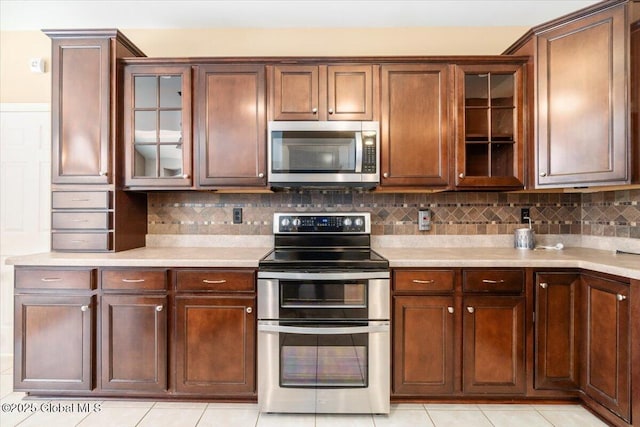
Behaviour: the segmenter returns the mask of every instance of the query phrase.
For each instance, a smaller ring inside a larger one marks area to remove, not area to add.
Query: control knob
[[[357,227],[361,227],[363,224],[364,223],[362,218],[356,218],[355,220],[355,224]]]
[[[289,226],[290,222],[290,219],[288,218],[282,218],[281,222],[281,226],[284,227],[285,227]]]
[[[298,218],[294,218],[292,222],[293,226],[297,227],[301,225],[301,220]]]
[[[348,217],[346,218],[344,218],[343,223],[344,226],[349,227],[352,225],[352,219]]]

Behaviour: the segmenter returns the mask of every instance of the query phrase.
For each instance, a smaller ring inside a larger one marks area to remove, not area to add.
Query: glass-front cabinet
[[[522,67],[518,64],[489,64],[483,65],[456,66],[457,112],[458,116],[456,150],[456,187],[524,187],[523,159],[524,155],[523,114],[523,84]]]
[[[126,187],[190,187],[192,182],[191,163],[191,66],[126,65],[124,69],[125,86],[124,91],[124,127],[126,171],[125,182]]]

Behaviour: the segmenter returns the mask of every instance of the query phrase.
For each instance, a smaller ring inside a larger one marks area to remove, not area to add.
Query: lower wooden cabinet
[[[584,302],[585,327],[583,331],[585,343],[583,358],[584,372],[582,376],[582,387],[586,395],[627,421],[631,421],[630,406],[631,402],[630,381],[631,348],[629,339],[630,323],[629,286],[619,282],[585,274],[582,278],[585,293]]]
[[[167,389],[167,296],[115,295],[103,295],[101,301],[101,347],[102,351],[101,366],[101,389],[106,390],[118,390],[152,392],[160,392]]]

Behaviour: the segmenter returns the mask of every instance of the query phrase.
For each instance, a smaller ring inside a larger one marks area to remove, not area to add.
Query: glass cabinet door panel
[[[160,177],[176,177],[182,175],[182,144],[172,144],[170,145],[160,145]]]
[[[467,74],[465,77],[465,106],[488,106],[488,88],[489,74]]]
[[[498,176],[502,177],[507,176],[512,176],[514,172],[513,167],[514,161],[513,157],[514,153],[514,145],[511,143],[507,143],[503,144],[491,144],[491,176]]]
[[[493,108],[491,112],[491,141],[514,141],[514,108]]]
[[[160,90],[160,108],[181,108],[182,104],[182,81],[181,76],[166,76],[162,75],[159,80]]]
[[[134,127],[135,131],[134,140],[135,143],[150,143],[157,142],[157,119],[155,111],[136,111],[134,118]]]
[[[134,108],[157,108],[157,78],[154,76],[136,76],[134,79],[135,94],[134,92],[135,101]]]
[[[160,127],[159,142],[181,142],[182,136],[181,127],[182,115],[181,111],[159,111],[160,123]]]
[[[466,150],[466,154],[465,158],[466,162],[465,166],[466,174],[470,176],[489,176],[489,144],[480,144],[466,144],[465,148]]]
[[[514,107],[514,78],[513,74],[491,74],[490,82],[491,98],[491,106],[497,106]]]
[[[465,123],[465,139],[468,141],[489,141],[489,129],[488,124],[489,120],[488,116],[489,112],[489,108],[466,108]]]
[[[134,152],[135,156],[134,161],[134,177],[157,177],[157,145],[146,145],[136,144]]]

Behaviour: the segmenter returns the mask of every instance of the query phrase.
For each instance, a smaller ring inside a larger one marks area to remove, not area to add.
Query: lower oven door
[[[258,398],[261,411],[266,412],[323,413],[388,413],[390,401],[390,321],[369,321],[345,323],[329,323],[299,324],[275,321],[258,321]]]

